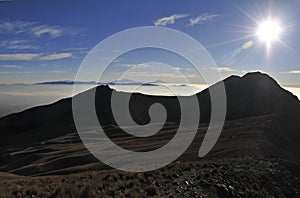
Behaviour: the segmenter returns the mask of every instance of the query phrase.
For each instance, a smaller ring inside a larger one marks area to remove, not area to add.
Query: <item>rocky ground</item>
[[[298,174],[296,176],[294,167],[299,167],[299,162],[291,162],[275,159],[267,159],[237,158],[235,159],[216,161],[183,162],[177,161],[166,167],[154,171],[142,173],[130,173],[112,170],[106,171],[94,171],[77,174],[49,176],[29,177],[21,177],[10,175],[2,175],[0,182],[0,193],[2,197],[107,197],[300,197],[300,179]]]

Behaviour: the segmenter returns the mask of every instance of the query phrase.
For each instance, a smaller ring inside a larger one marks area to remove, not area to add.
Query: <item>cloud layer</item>
[[[72,57],[72,53],[61,53],[46,55],[41,54],[27,53],[19,53],[17,54],[0,54],[0,60],[35,60],[55,60]]]
[[[285,73],[292,74],[300,74],[300,70],[293,70],[291,71]]]

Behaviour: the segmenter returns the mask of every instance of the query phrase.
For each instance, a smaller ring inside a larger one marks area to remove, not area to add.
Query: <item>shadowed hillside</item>
[[[227,111],[226,120],[229,120],[254,116],[289,112],[298,113],[300,110],[300,104],[296,96],[283,89],[277,84],[275,80],[266,75],[267,74],[255,73],[249,73],[242,77],[233,76],[224,80],[227,97]],[[76,131],[73,120],[72,111],[72,98],[67,98],[52,104],[33,108],[22,112],[10,115],[0,119],[1,145],[8,145],[18,143],[18,145],[23,145],[30,144],[61,136]],[[155,103],[162,103],[168,112],[167,122],[173,122],[178,123],[180,119],[180,107],[176,97],[153,96],[149,96],[137,93],[133,93],[130,99],[130,111],[133,118],[137,123],[144,124],[149,122],[150,118],[148,112],[150,106]],[[106,86],[99,86],[96,88],[96,107],[97,113],[103,115],[99,121],[105,125],[115,124],[110,107],[111,107],[110,98],[113,90]],[[209,90],[207,89],[197,94],[200,106],[201,116],[199,123],[208,123],[210,119],[210,101]],[[94,93],[90,90],[80,94],[74,97],[85,97]],[[129,94],[118,92],[120,96]]]
[[[296,97],[279,86],[274,79],[265,74],[257,73],[249,73],[242,77],[233,76],[224,80],[227,97],[227,112],[226,121],[220,138],[210,153],[204,158],[199,158],[198,153],[201,143],[206,132],[210,116],[210,98],[208,89],[197,94],[201,110],[198,131],[191,145],[182,156],[169,166],[158,170],[143,174],[127,173],[114,170],[94,158],[82,144],[74,126],[72,115],[72,99],[68,98],[49,105],[32,108],[20,113],[13,114],[0,119],[1,146],[0,157],[0,177],[4,178],[10,182],[10,186],[15,186],[17,182],[29,191],[9,187],[11,192],[19,192],[23,195],[39,195],[43,197],[56,196],[63,197],[67,194],[77,197],[83,196],[102,197],[106,195],[113,196],[178,196],[182,193],[191,196],[205,195],[211,197],[237,197],[252,196],[256,197],[275,196],[300,196],[299,192],[300,128],[299,122],[300,114],[300,103]],[[96,88],[96,109],[105,132],[115,143],[124,148],[135,151],[147,151],[156,149],[166,144],[175,135],[180,118],[180,108],[177,97],[149,96],[135,93],[131,95],[130,106],[130,111],[134,120],[141,124],[149,123],[150,119],[148,112],[150,106],[155,103],[162,103],[168,112],[167,121],[161,131],[149,138],[138,138],[128,135],[117,126],[113,118],[110,108],[110,98],[113,90],[105,86],[100,86]],[[93,93],[91,89],[74,97],[86,97]],[[28,188],[27,180],[35,184],[35,188]],[[118,92],[119,96],[125,96],[129,93]],[[7,186],[6,182],[0,185]]]

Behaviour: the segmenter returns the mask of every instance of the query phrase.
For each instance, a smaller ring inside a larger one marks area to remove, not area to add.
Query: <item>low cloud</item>
[[[46,60],[55,60],[72,57],[72,53],[60,53],[47,55],[37,54],[29,53],[25,53],[23,54],[0,54],[0,60]]]
[[[19,65],[1,65],[0,67],[3,68],[16,69],[23,69],[23,66]]]
[[[293,74],[300,74],[300,70],[294,70],[290,71],[284,73]]]
[[[190,21],[189,25],[192,26],[199,24],[202,24],[210,21],[215,18],[219,16],[220,15],[212,14],[204,14],[202,15],[201,15],[195,18],[190,18],[189,21]]]
[[[167,26],[169,24],[174,24],[175,22],[175,20],[188,17],[188,15],[186,14],[174,14],[168,17],[165,17],[157,19],[154,23],[156,26]]]
[[[234,72],[237,70],[227,67],[218,67],[214,69],[218,71],[221,72]]]

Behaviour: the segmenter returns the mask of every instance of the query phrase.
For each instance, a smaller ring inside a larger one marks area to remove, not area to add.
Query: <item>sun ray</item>
[[[280,39],[278,39],[278,43],[279,42],[283,45],[295,55],[298,55],[294,49],[292,48],[286,43],[282,40]]]
[[[250,38],[254,37],[252,36],[254,35],[249,35],[235,39],[222,42],[213,44],[205,47],[207,48],[211,48],[220,46],[225,45],[231,43],[232,43],[243,40]]]
[[[233,2],[231,2],[236,8],[246,16],[252,21],[256,23],[257,25],[259,22],[260,21],[256,21],[258,20],[253,17],[247,12],[235,3]]]

